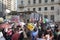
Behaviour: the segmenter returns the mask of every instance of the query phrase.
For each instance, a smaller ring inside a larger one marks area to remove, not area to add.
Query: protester
[[[33,30],[31,36],[32,34],[32,40],[36,40],[38,33],[38,31],[35,27],[34,32]]]
[[[53,40],[54,37],[52,32],[50,28],[48,28],[45,36],[46,38],[46,40]]]
[[[4,36],[3,35],[2,30],[0,30],[0,40],[5,40]]]
[[[19,30],[17,29],[15,29],[15,31],[13,35],[12,36],[11,40],[19,40],[19,35],[20,37]]]
[[[24,39],[23,30],[21,28],[19,34],[20,34],[19,39],[19,40],[23,40]]]
[[[15,24],[12,24],[12,25],[8,22],[9,25],[7,25],[5,24],[5,25],[2,25],[2,27],[3,28],[2,31],[0,31],[0,40],[60,40],[60,29],[58,29],[60,27],[56,23],[55,30],[54,31],[52,31],[53,29],[50,28],[50,26],[47,27],[47,25],[48,23],[46,24],[47,23],[42,21],[43,19],[39,22],[39,20],[35,20],[33,22],[28,20],[28,19],[27,22],[24,23],[24,22],[19,22],[19,23],[14,22]],[[6,26],[8,26],[6,27]],[[26,20],[25,20],[26,21]],[[10,25],[10,26],[9,25]],[[4,38],[5,37],[5,38]]]
[[[44,36],[42,32],[41,31],[38,33],[38,37],[37,40],[47,40],[43,38]]]

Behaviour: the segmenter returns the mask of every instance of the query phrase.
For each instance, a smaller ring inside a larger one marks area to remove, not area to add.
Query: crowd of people
[[[45,27],[47,26],[47,23],[45,23],[37,21],[32,22],[28,20],[27,21],[25,24],[26,25],[18,25],[14,24],[11,28],[4,28],[0,29],[0,40],[60,40],[60,30],[58,25],[56,23],[54,27],[54,32],[50,26],[49,27]],[[31,24],[30,27],[27,25]],[[9,22],[8,21],[8,23],[9,23]],[[31,28],[31,26],[32,26],[32,27]]]

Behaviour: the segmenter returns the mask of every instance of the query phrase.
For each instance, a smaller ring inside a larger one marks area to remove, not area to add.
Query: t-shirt
[[[0,32],[0,38],[3,37],[3,34],[4,33]]]
[[[20,35],[19,33],[15,33],[14,35],[13,33],[12,40],[18,40]]]
[[[37,38],[37,40],[46,40],[42,38],[41,38]]]
[[[37,36],[38,32],[38,29],[35,33],[33,30],[32,35],[33,36],[35,36],[33,37]]]

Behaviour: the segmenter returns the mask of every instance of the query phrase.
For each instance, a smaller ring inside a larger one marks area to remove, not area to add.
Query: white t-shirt
[[[50,40],[49,36],[50,38],[49,34],[46,35],[47,39],[48,40]]]
[[[0,32],[0,38],[3,37],[3,34],[4,33]]]
[[[37,40],[46,40],[42,38],[41,38],[37,38]]]
[[[5,40],[5,37],[4,39],[3,34],[4,33],[0,32],[0,40]]]

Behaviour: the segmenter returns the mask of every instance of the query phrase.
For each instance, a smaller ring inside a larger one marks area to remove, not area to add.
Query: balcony
[[[18,7],[21,9],[22,8],[24,8],[24,5],[19,5]]]

